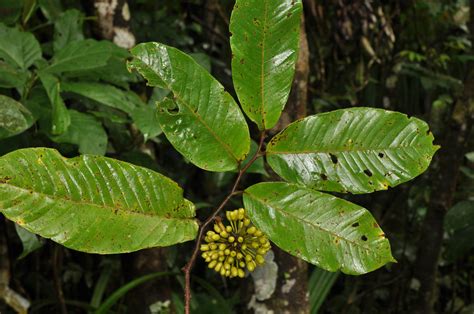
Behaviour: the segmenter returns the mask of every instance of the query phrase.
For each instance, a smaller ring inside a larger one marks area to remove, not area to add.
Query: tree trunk
[[[131,31],[129,26],[130,18],[130,12],[127,0],[94,0],[94,7],[98,20],[98,30],[102,38],[110,40],[120,47],[128,49],[133,47],[135,44],[135,37]]]

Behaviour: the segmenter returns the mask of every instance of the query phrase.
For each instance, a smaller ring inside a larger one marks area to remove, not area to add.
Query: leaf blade
[[[379,109],[360,107],[333,111],[308,117],[291,124],[271,140],[267,148],[267,160],[274,171],[287,181],[302,184],[319,190],[339,192],[364,193],[387,189],[412,179],[426,170],[434,154],[439,147],[432,144],[433,138],[426,123],[421,120],[396,112]]]
[[[71,119],[71,123],[65,132],[57,136],[53,136],[52,140],[58,143],[69,143],[77,145],[81,154],[105,155],[108,141],[107,135],[101,123],[96,118],[91,115],[70,109],[68,111]]]
[[[59,135],[65,132],[68,128],[71,122],[71,118],[68,111],[66,106],[60,94],[61,89],[59,79],[53,75],[48,73],[40,72],[39,71],[38,75],[51,103],[52,109],[51,133],[54,135]]]
[[[193,218],[195,213],[193,204],[182,196],[183,190],[170,179],[150,170],[108,158],[97,156],[85,155],[71,159],[66,159],[53,149],[39,148],[17,150],[0,158],[0,212],[26,229],[70,248],[86,252],[106,254],[130,252],[149,247],[165,246],[193,239],[196,235],[198,226]]]
[[[166,99],[159,103],[158,119],[161,127],[167,138],[178,151],[197,166],[203,169],[213,171],[225,171],[235,169],[248,153],[250,145],[249,130],[242,113],[233,99],[224,89],[220,83],[190,57],[177,49],[157,43],[145,43],[134,47],[131,51],[134,58],[128,65],[130,69],[135,69],[147,79],[149,85],[165,88],[172,92],[174,99]]]
[[[67,72],[89,70],[105,66],[112,55],[112,51],[110,45],[114,45],[112,43],[108,43],[104,41],[97,41],[90,39],[85,39],[87,40],[73,41],[68,43],[54,55],[50,65],[42,70],[49,73],[62,73]]]
[[[286,0],[282,1],[264,0],[260,1],[238,0],[232,13],[230,25],[231,39],[233,80],[238,97],[245,112],[249,118],[257,124],[260,130],[272,128],[277,122],[288,98],[294,74],[299,45],[299,35],[302,6],[301,1]]]
[[[307,188],[282,182],[267,182],[254,185],[244,190],[244,205],[252,222],[269,237],[272,242],[287,252],[329,271],[336,271],[340,269],[344,273],[353,275],[366,273],[374,270],[394,260],[391,254],[389,242],[370,213],[366,209],[342,199]]]
[[[35,61],[41,58],[41,49],[39,43],[33,34],[26,32],[22,32],[16,29],[7,27],[0,23],[0,58],[2,58],[11,65],[16,66],[23,70],[25,70],[31,66]]]

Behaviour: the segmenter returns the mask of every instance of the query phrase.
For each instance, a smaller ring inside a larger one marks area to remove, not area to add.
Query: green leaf
[[[244,191],[244,205],[252,222],[278,246],[289,253],[317,266],[329,271],[335,271],[340,270],[347,274],[363,274],[374,270],[394,260],[391,254],[389,243],[384,234],[372,216],[366,209],[337,197],[293,184],[281,182],[270,182],[253,185]]]
[[[82,29],[83,23],[83,15],[79,10],[71,9],[73,10],[68,10],[62,13],[59,17],[54,23],[54,36],[53,47],[55,52],[59,51],[67,45],[68,43],[76,41],[82,41],[84,38]]]
[[[89,82],[100,81],[111,83],[118,86],[125,88],[129,88],[129,83],[134,82],[138,82],[138,77],[136,74],[128,72],[126,65],[125,58],[120,58],[113,55],[108,61],[106,65],[97,68],[80,71],[74,71],[66,73],[63,77],[68,78],[76,78],[85,81]]]
[[[372,108],[349,108],[311,116],[293,123],[273,138],[267,148],[267,160],[274,171],[287,181],[302,184],[319,190],[340,192],[365,193],[387,189],[412,179],[425,171],[438,147],[433,145],[433,137],[426,123],[416,118],[408,118],[405,114]]]
[[[158,119],[157,114],[157,110],[156,106],[146,104],[141,106],[134,109],[131,115],[133,120],[135,124],[142,133],[146,142],[149,138],[153,138],[161,134],[162,132]]]
[[[449,235],[446,245],[445,255],[448,260],[453,261],[465,254],[474,247],[474,243],[472,240],[474,237],[474,201],[461,201],[452,207],[447,213],[444,222],[445,228]]]
[[[230,40],[233,55],[232,62],[232,72],[235,89],[243,109],[249,118],[257,124],[260,130],[272,128],[276,124],[287,101],[292,84],[299,45],[300,22],[302,10],[301,0],[285,0],[281,1],[267,0],[256,1],[250,0],[237,0],[231,16],[230,29],[232,36]]]
[[[55,142],[62,143],[69,143],[79,145],[79,152],[82,154],[105,155],[107,147],[107,135],[102,125],[94,116],[73,110],[68,110],[71,119],[71,123],[67,130],[59,136],[55,136],[52,138]]]
[[[137,95],[132,92],[127,92],[110,85],[98,83],[93,83],[79,82],[75,83],[67,82],[62,83],[62,91],[65,91],[74,93],[90,99],[107,106],[118,109],[130,114],[132,113],[137,105],[144,104]]]
[[[57,73],[93,69],[106,65],[112,54],[109,43],[102,41],[97,41],[90,39],[70,42],[54,55],[50,66],[43,70],[52,73]]]
[[[52,106],[52,110],[51,133],[54,135],[58,135],[64,133],[68,128],[71,122],[71,119],[68,111],[60,94],[60,84],[59,80],[55,76],[48,73],[39,72],[39,77],[47,93],[49,99]]]
[[[33,123],[34,119],[30,111],[22,105],[22,104],[11,98],[0,94],[0,139],[12,136],[21,133],[30,127]]]
[[[17,234],[22,242],[23,250],[21,254],[18,258],[18,259],[22,259],[28,255],[41,247],[42,247],[43,243],[40,241],[36,235],[21,227],[17,224],[15,224],[15,227]]]
[[[194,239],[199,226],[193,218],[195,214],[194,205],[183,197],[183,191],[174,181],[151,170],[100,156],[85,155],[71,159],[64,158],[56,150],[44,148],[29,148],[15,151],[0,158],[0,212],[26,229],[43,237],[51,239],[69,248],[85,252],[107,254],[129,252],[151,247],[166,246]]]
[[[171,91],[173,99],[166,99],[159,104],[158,118],[161,128],[172,145],[183,155],[197,166],[203,169],[213,171],[226,171],[236,169],[249,151],[250,141],[249,131],[243,115],[234,100],[224,89],[220,83],[190,57],[177,49],[157,43],[145,43],[134,47],[131,51],[134,58],[129,64],[129,69],[135,69],[147,79],[149,85],[165,88]]]
[[[25,32],[22,32],[14,28],[9,28],[2,24],[0,24],[0,59],[4,60],[8,63],[21,69],[25,70],[31,66],[35,61],[41,58],[41,49],[39,44],[33,34]]]
[[[19,69],[5,62],[0,61],[0,88],[19,88],[24,86],[28,78],[28,72],[24,70]]]

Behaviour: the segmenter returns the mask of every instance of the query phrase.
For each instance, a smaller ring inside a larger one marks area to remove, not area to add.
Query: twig
[[[256,153],[249,161],[239,172],[236,179],[234,184],[230,192],[227,196],[212,214],[205,221],[200,227],[198,235],[194,249],[191,257],[187,264],[183,268],[182,270],[185,274],[185,289],[184,293],[185,305],[185,313],[190,314],[191,289],[190,276],[198,255],[204,232],[209,224],[214,220],[219,213],[233,196],[243,193],[237,190],[239,184],[243,175],[254,162],[257,158],[261,156],[263,146],[265,137],[265,130],[260,135],[260,139],[258,148]]]

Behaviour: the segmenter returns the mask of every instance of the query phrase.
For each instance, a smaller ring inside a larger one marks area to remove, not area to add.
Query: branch
[[[255,161],[259,156],[260,158],[262,152],[265,136],[266,136],[265,131],[261,131],[259,145],[257,151],[254,155],[249,161],[239,172],[232,188],[230,192],[222,202],[212,214],[205,221],[200,227],[198,235],[194,249],[191,257],[187,264],[182,269],[185,274],[185,289],[184,293],[185,305],[185,313],[190,314],[191,289],[190,278],[191,272],[193,268],[197,258],[204,233],[208,225],[216,218],[219,213],[233,196],[241,194],[237,189],[243,175]]]

